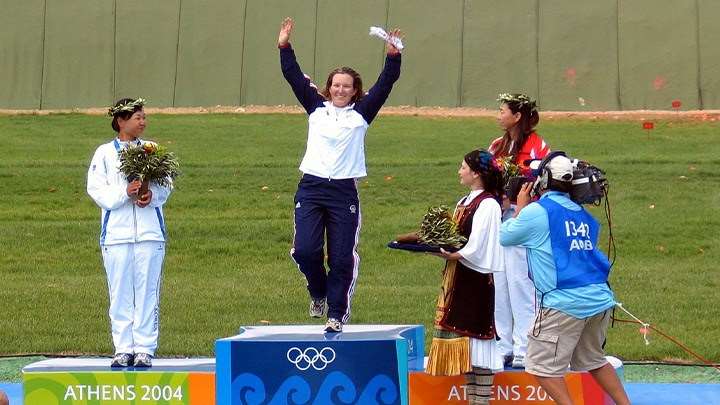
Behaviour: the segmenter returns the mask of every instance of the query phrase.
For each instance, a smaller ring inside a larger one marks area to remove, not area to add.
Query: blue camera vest
[[[577,211],[570,210],[549,198],[544,198],[537,201],[546,211],[548,215],[551,244],[557,275],[557,283],[554,289],[569,289],[607,282],[610,269],[610,264],[603,252],[596,248],[600,226],[598,222],[584,209]]]

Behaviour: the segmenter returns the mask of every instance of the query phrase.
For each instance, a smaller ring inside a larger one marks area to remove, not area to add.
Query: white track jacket
[[[151,182],[152,199],[149,205],[143,208],[138,207],[127,194],[128,182],[125,177],[119,170],[119,151],[126,145],[116,139],[111,142],[99,146],[94,155],[88,171],[87,184],[87,191],[89,195],[101,209],[101,222],[100,245],[109,245],[147,241],[166,241],[166,234],[162,206],[167,200],[173,187],[161,187]],[[143,142],[139,140],[132,142]]]

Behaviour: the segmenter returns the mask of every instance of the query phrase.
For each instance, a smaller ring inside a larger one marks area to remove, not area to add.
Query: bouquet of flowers
[[[145,141],[137,145],[129,146],[121,150],[119,155],[120,163],[120,170],[126,177],[129,181],[140,180],[143,184],[138,194],[143,195],[147,190],[149,183],[152,182],[160,186],[168,186],[172,180],[180,174],[179,169],[179,164],[175,156],[172,152],[168,152],[166,148],[154,142],[149,142]]]
[[[504,156],[506,157],[496,158],[496,160],[500,168],[502,175],[503,183],[506,187],[508,184],[510,179],[513,177],[521,176],[521,170],[519,166],[513,162],[513,156]]]

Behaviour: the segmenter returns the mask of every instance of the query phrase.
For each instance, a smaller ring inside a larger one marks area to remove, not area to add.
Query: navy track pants
[[[357,249],[361,224],[361,216],[357,188],[355,179],[331,180],[305,174],[299,183],[294,201],[295,205],[294,218],[295,232],[291,255],[301,272],[305,275],[310,296],[315,299],[327,297],[329,318],[334,318],[346,323],[350,316],[351,302],[358,273],[360,260]],[[326,273],[324,244],[327,239],[327,263],[330,270]]]

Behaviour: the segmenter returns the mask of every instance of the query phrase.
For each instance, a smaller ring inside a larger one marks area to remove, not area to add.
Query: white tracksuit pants
[[[516,355],[525,356],[527,351],[528,333],[535,316],[535,288],[528,275],[528,266],[525,248],[515,246],[503,247],[505,266],[505,272],[494,273],[495,297],[495,316],[496,330],[500,339],[498,343],[500,351],[503,355]]]
[[[162,267],[165,254],[165,242],[148,241],[101,246],[102,254],[108,281],[110,300],[109,316],[111,321],[112,335],[116,353],[146,353],[154,356],[158,343],[159,301]]]

